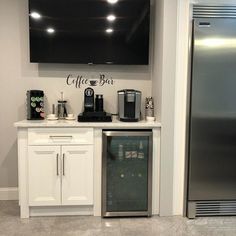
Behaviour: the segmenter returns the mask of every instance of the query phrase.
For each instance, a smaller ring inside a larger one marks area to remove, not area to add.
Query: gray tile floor
[[[92,236],[192,236],[236,236],[236,217],[223,217],[201,218],[192,221],[182,217],[163,217],[139,218],[101,219],[103,218],[90,216],[88,217],[79,216],[73,217],[33,217],[29,219],[20,219],[19,214],[19,208],[16,201],[0,201],[0,236],[45,236],[52,235],[59,236],[63,235]]]

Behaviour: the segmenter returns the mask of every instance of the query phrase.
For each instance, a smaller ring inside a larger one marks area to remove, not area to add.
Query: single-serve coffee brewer
[[[80,122],[110,122],[112,121],[111,114],[107,113],[104,111],[103,100],[103,95],[101,94],[97,94],[96,97],[95,97],[94,90],[91,88],[89,87],[84,90],[84,110],[80,115],[79,113],[78,120]]]
[[[141,92],[136,90],[130,89],[126,89],[118,91],[118,116],[120,121],[129,122],[136,122],[140,120],[141,118]]]
[[[94,99],[94,90],[91,88],[86,88],[84,92],[84,112],[104,112],[103,105],[103,95],[101,94],[96,94],[95,102]]]

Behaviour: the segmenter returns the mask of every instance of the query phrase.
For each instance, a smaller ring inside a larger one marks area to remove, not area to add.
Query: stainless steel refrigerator
[[[190,100],[190,115],[188,161],[187,217],[192,218],[199,216],[224,215],[236,215],[236,19],[234,18],[196,18],[193,23],[192,73],[191,79]]]

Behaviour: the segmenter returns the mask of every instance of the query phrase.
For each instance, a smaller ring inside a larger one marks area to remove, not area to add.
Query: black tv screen
[[[150,17],[150,0],[29,0],[29,16],[30,38],[30,61],[41,63],[58,63],[101,64],[146,65],[149,63],[149,39]]]

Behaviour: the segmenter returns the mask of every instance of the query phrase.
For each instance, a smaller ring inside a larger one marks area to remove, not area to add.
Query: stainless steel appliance
[[[102,217],[125,216],[151,216],[152,202],[152,131],[148,130],[140,131],[125,130],[121,131],[109,131],[103,130],[103,152],[102,165],[103,169],[102,174]]]
[[[218,18],[195,18],[193,25],[193,50],[190,104],[190,113],[188,167],[187,214],[190,219],[198,216],[225,215],[236,215],[236,19],[221,18],[218,8]],[[206,12],[201,14],[198,9],[195,13],[203,16]]]
[[[133,122],[139,121],[141,118],[141,92],[136,90],[130,89],[126,89],[118,91],[118,116],[120,121]]]

